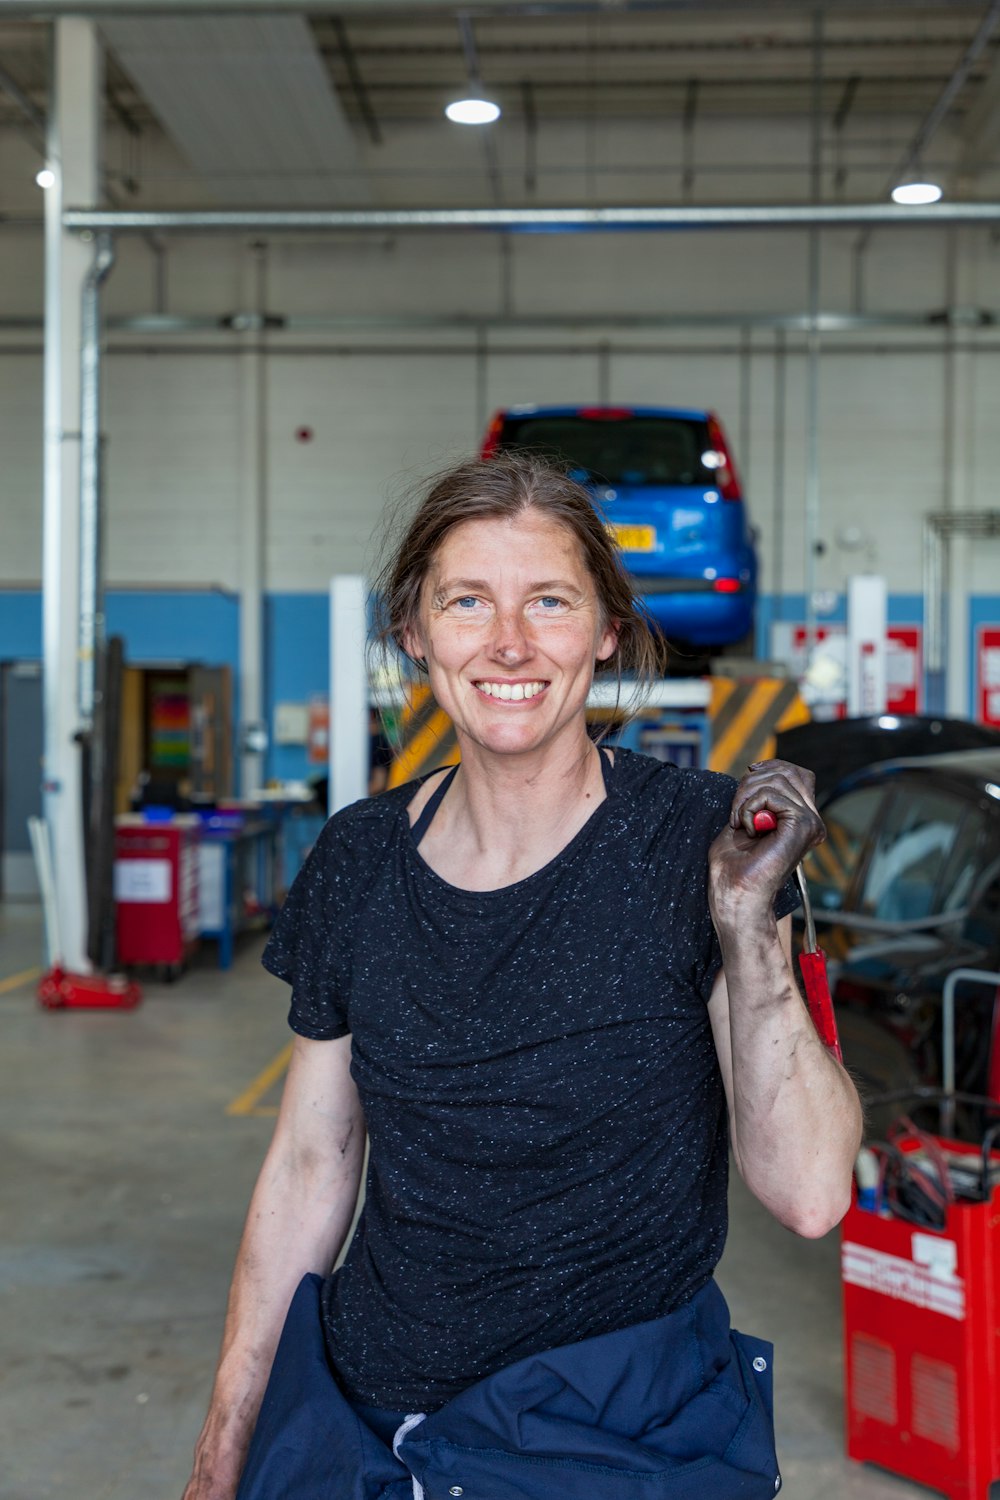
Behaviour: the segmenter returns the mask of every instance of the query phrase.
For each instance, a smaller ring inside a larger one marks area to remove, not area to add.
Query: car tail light
[[[491,419],[484,438],[480,452],[480,458],[485,461],[497,455],[500,445],[500,440],[504,424],[504,414],[502,410],[495,413]]]
[[[713,584],[713,588],[715,592],[733,594],[741,591],[742,587],[741,580],[737,578],[725,577],[719,577],[714,580]]]
[[[723,500],[742,500],[742,493],[738,476],[722,426],[714,414],[709,412],[707,419],[707,428],[711,447],[721,458],[722,462],[715,471],[713,481]]]
[[[633,409],[614,407],[599,407],[585,407],[576,409],[576,416],[581,419],[593,421],[618,421],[627,420],[633,417],[634,413]]]

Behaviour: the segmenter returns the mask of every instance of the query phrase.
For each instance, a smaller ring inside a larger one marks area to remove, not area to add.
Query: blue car
[[[711,411],[659,407],[575,406],[531,406],[507,408],[493,416],[483,444],[481,457],[488,458],[502,450],[529,449],[557,462],[587,486],[621,547],[625,562],[651,617],[671,643],[701,649],[734,646],[752,635],[756,595],[757,561],[741,487],[721,424]]]

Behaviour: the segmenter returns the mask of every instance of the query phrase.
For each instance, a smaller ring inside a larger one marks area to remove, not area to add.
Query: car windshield
[[[682,417],[636,415],[609,419],[570,415],[507,417],[500,440],[503,447],[529,449],[566,467],[581,482],[627,486],[711,486],[715,472],[702,461],[711,449],[707,423]]]

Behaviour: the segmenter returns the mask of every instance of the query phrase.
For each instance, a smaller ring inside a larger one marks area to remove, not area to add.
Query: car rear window
[[[826,841],[809,852],[802,863],[813,904],[821,911],[838,911],[844,909],[859,861],[864,851],[866,837],[877,820],[880,807],[886,794],[883,786],[873,785],[851,791],[824,807],[823,816],[827,831]]]
[[[581,482],[628,486],[656,486],[711,485],[715,479],[714,471],[702,463],[702,456],[712,449],[706,422],[679,417],[638,415],[608,420],[574,415],[507,417],[500,438],[500,447],[532,450],[566,468]]]
[[[966,809],[959,799],[927,786],[899,790],[879,831],[865,875],[859,911],[885,921],[914,921],[935,913],[935,896],[943,868],[955,846]]]

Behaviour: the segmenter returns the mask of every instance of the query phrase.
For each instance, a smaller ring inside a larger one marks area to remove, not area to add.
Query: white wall
[[[764,588],[802,589],[806,446],[804,337],[788,332],[783,444],[776,446],[777,335],[763,322],[742,332],[739,320],[807,310],[807,236],[795,231],[553,235],[427,234],[274,240],[266,252],[265,306],[276,315],[360,320],[308,334],[268,334],[266,343],[267,588],[320,590],[332,571],[366,568],[385,499],[426,471],[474,450],[490,410],[516,401],[663,401],[716,407],[737,449],[763,545]],[[860,527],[870,544],[863,561],[886,573],[893,592],[919,592],[921,515],[950,501],[959,508],[993,507],[1000,454],[1000,335],[962,329],[950,364],[940,326],[914,330],[884,326],[825,337],[821,374],[822,587],[838,588],[859,559],[836,545],[844,527]],[[109,583],[237,585],[240,486],[254,446],[244,430],[243,363],[236,335],[193,330],[172,337],[111,333],[106,386]],[[0,583],[37,583],[41,545],[41,331],[12,328],[9,319],[42,317],[42,255],[39,231],[0,230]],[[1000,247],[988,230],[875,232],[859,262],[854,229],[822,235],[822,309],[849,312],[859,290],[869,313],[929,315],[947,306],[953,255],[953,300],[958,307],[1000,308]],[[253,305],[252,237],[187,237],[166,240],[166,312],[215,320]],[[157,258],[143,241],[123,238],[105,302],[112,319],[156,311]],[[163,143],[150,153],[148,192],[185,202],[185,170]],[[540,161],[586,163],[586,141],[569,126],[539,142]],[[806,144],[790,124],[765,120],[775,162],[805,164]],[[601,135],[592,165],[630,159],[636,128],[618,124]],[[738,149],[739,121],[700,136],[704,160],[732,158]],[[422,137],[416,129],[390,140],[380,164],[417,167]],[[8,136],[0,140],[0,182],[7,187],[29,158]],[[719,327],[648,326],[644,318],[729,318]],[[982,553],[969,586],[995,589],[998,572]],[[773,523],[779,472],[784,474],[784,518],[779,537]],[[22,213],[41,196],[22,185],[9,198]],[[476,321],[504,315],[518,324],[477,333]],[[467,319],[467,327],[414,326],[414,320]],[[955,420],[948,465],[949,371]],[[536,197],[557,201],[554,175]],[[301,426],[314,430],[311,443],[295,440]],[[599,329],[571,322],[600,317]]]

